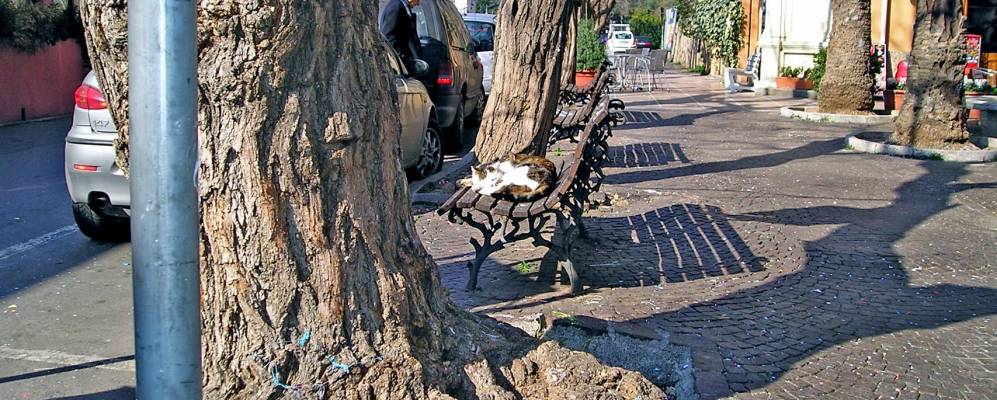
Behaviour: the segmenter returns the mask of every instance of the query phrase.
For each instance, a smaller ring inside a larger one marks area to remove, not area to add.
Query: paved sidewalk
[[[997,275],[997,165],[965,165],[858,154],[843,149],[843,138],[854,126],[806,123],[778,116],[779,107],[809,100],[776,100],[747,93],[726,95],[716,80],[674,72],[666,74],[662,91],[622,95],[634,123],[614,130],[612,164],[604,191],[618,196],[613,205],[586,214],[593,238],[579,242],[576,251],[587,293],[568,297],[561,286],[537,281],[536,274],[544,252],[523,243],[495,254],[482,268],[479,293],[463,292],[467,274],[464,264],[474,255],[466,239],[473,231],[430,213],[419,217],[420,236],[440,265],[443,279],[458,305],[510,322],[529,320],[546,310],[616,321],[629,321],[669,333],[672,342],[692,348],[697,389],[703,399],[725,398],[931,399],[936,398],[997,399],[997,336]]]

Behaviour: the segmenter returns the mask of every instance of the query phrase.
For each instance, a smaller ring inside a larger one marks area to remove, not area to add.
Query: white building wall
[[[784,66],[809,68],[813,66],[813,55],[817,53],[821,46],[827,46],[831,25],[831,13],[830,0],[766,0],[765,5],[765,16],[764,25],[759,40],[759,49],[761,57],[760,81],[756,83],[756,87],[774,87],[778,71]]]

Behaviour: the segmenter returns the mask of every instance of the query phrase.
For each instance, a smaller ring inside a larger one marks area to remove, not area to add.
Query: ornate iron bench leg
[[[576,294],[582,292],[582,286],[571,253],[574,242],[577,238],[579,233],[579,227],[572,211],[566,211],[557,213],[557,228],[552,243],[551,249],[555,254],[557,260],[558,268],[567,279],[570,286],[570,294]]]

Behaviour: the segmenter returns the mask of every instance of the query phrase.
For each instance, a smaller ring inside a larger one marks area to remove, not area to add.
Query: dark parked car
[[[419,78],[425,85],[436,108],[439,126],[442,128],[444,148],[450,152],[459,151],[463,146],[463,133],[465,121],[475,124],[479,122],[485,106],[483,84],[483,67],[477,55],[477,49],[460,13],[451,0],[422,0],[420,5],[414,8],[421,45],[420,58],[429,64],[429,72]],[[386,2],[400,0],[381,0],[379,5],[384,6]]]
[[[635,42],[636,49],[637,48],[653,48],[653,42],[650,37],[644,36],[637,36]]]

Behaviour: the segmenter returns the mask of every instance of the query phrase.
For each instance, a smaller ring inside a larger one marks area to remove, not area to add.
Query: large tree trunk
[[[948,144],[963,143],[970,139],[965,127],[960,87],[962,82],[965,62],[964,49],[962,2],[951,0],[917,0],[917,18],[914,31],[914,42],[910,60],[905,101],[895,121],[894,140],[900,143],[920,147],[942,147]]]
[[[364,0],[309,2],[262,0],[250,4],[236,0],[202,0],[199,9],[199,124],[202,300],[205,398],[437,399],[448,398],[663,398],[663,393],[638,374],[598,365],[594,358],[547,343],[541,345],[516,329],[460,310],[448,300],[434,263],[415,235],[405,180],[399,164],[399,121],[383,116],[398,115],[396,95],[386,65],[386,45],[374,26],[376,10]],[[85,7],[86,33],[105,93],[113,105],[118,127],[126,127],[126,65],[110,57],[125,52],[123,2],[99,4],[88,2]]]
[[[484,120],[480,127],[475,146],[475,152],[479,161],[488,162],[511,154],[526,153],[539,155],[545,152],[557,102],[561,82],[560,78],[568,27],[574,0],[503,0],[497,18],[495,62],[492,93],[484,114]]]
[[[126,83],[128,78],[127,71],[127,0],[107,0],[105,1],[83,1],[79,3],[81,18],[85,33],[87,51],[90,55],[94,74],[101,84],[101,88],[113,117],[119,134],[113,143],[116,150],[116,162],[127,175],[128,169],[128,125],[122,122],[127,120],[127,86],[104,83],[120,81]],[[97,37],[101,40],[91,40]]]
[[[869,65],[871,21],[870,0],[833,0],[833,24],[828,51],[826,74],[820,84],[819,108],[822,112],[833,113],[870,113],[874,106],[873,92],[875,83]]]

